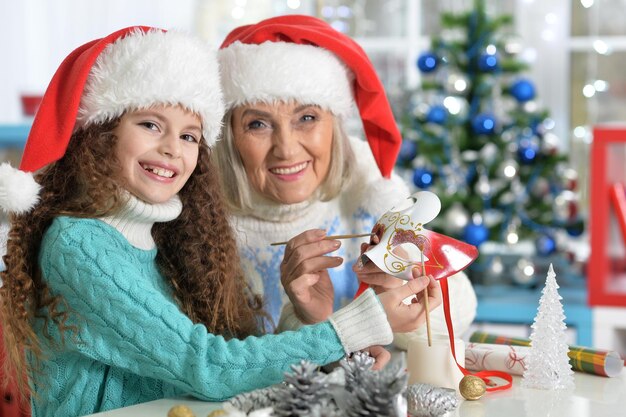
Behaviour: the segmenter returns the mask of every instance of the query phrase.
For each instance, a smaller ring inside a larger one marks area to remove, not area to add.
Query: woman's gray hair
[[[253,190],[247,177],[241,157],[234,143],[234,136],[231,122],[233,112],[231,108],[226,114],[223,121],[222,135],[214,147],[212,153],[212,159],[218,168],[223,194],[227,204],[232,211],[239,215],[249,215],[254,213],[252,201]],[[331,158],[329,170],[318,191],[314,193],[313,198],[318,198],[322,201],[329,201],[338,195],[351,178],[355,161],[355,156],[347,136],[343,129],[341,119],[335,116],[333,123],[333,135],[331,149]]]

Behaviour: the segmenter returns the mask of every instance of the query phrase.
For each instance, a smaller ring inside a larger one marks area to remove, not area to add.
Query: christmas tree
[[[539,302],[538,313],[532,326],[531,341],[531,348],[528,358],[527,367],[523,375],[522,386],[526,388],[533,388],[550,390],[563,389],[570,389],[574,387],[573,374],[569,361],[568,352],[569,348],[566,342],[566,326],[564,322],[565,318],[555,274],[552,265],[550,265],[542,295]]]
[[[559,150],[559,139],[552,131],[554,124],[547,111],[538,105],[534,83],[521,75],[527,67],[516,55],[519,50],[519,41],[505,28],[513,23],[511,16],[488,16],[484,0],[475,0],[473,9],[463,14],[443,13],[442,18],[442,33],[432,38],[430,50],[419,55],[417,66],[422,75],[421,90],[410,94],[401,124],[404,139],[399,160],[401,167],[408,169],[417,188],[434,191],[442,200],[442,212],[432,227],[439,231],[477,246],[488,240],[509,245],[530,241],[538,254],[549,255],[557,251],[557,243],[565,236],[579,236],[583,231],[583,223],[579,211],[579,201],[576,193],[577,173],[567,165],[566,158]]]

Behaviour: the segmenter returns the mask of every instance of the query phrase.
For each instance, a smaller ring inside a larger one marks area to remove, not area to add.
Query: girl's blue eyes
[[[141,122],[140,125],[145,127],[151,130],[158,130],[158,126],[155,123],[151,122]]]
[[[198,142],[198,141],[193,135],[185,134],[183,135],[181,135],[181,139],[182,139],[189,142]]]
[[[159,131],[159,126],[155,123],[147,121],[145,122],[140,122],[139,125],[144,127],[150,130],[157,131]],[[188,142],[194,142],[198,143],[199,141],[196,137],[190,134],[184,134],[180,136],[181,139]]]

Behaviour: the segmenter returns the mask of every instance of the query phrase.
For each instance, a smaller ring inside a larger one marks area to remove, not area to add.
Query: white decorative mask
[[[439,213],[441,209],[441,203],[439,199],[434,193],[427,191],[420,191],[407,198],[401,206],[392,208],[379,219],[372,232],[378,235],[380,243],[368,249],[360,258],[363,263],[370,259],[383,271],[396,277],[406,280],[412,279],[412,269],[418,267],[421,271],[423,261],[425,270],[423,274],[430,274],[436,279],[441,279],[449,276],[467,267],[479,255],[476,247],[424,228],[425,224],[433,220]]]

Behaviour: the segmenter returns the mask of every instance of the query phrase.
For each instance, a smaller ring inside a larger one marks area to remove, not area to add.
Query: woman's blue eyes
[[[246,125],[246,129],[254,130],[259,129],[270,126],[268,124],[260,120],[255,120],[251,122],[250,122]],[[314,121],[316,120],[316,116],[308,114],[301,116],[299,119],[300,122],[309,122]]]
[[[249,123],[248,122],[247,128],[250,129],[258,129],[264,127],[265,125],[263,122],[256,120]]]

